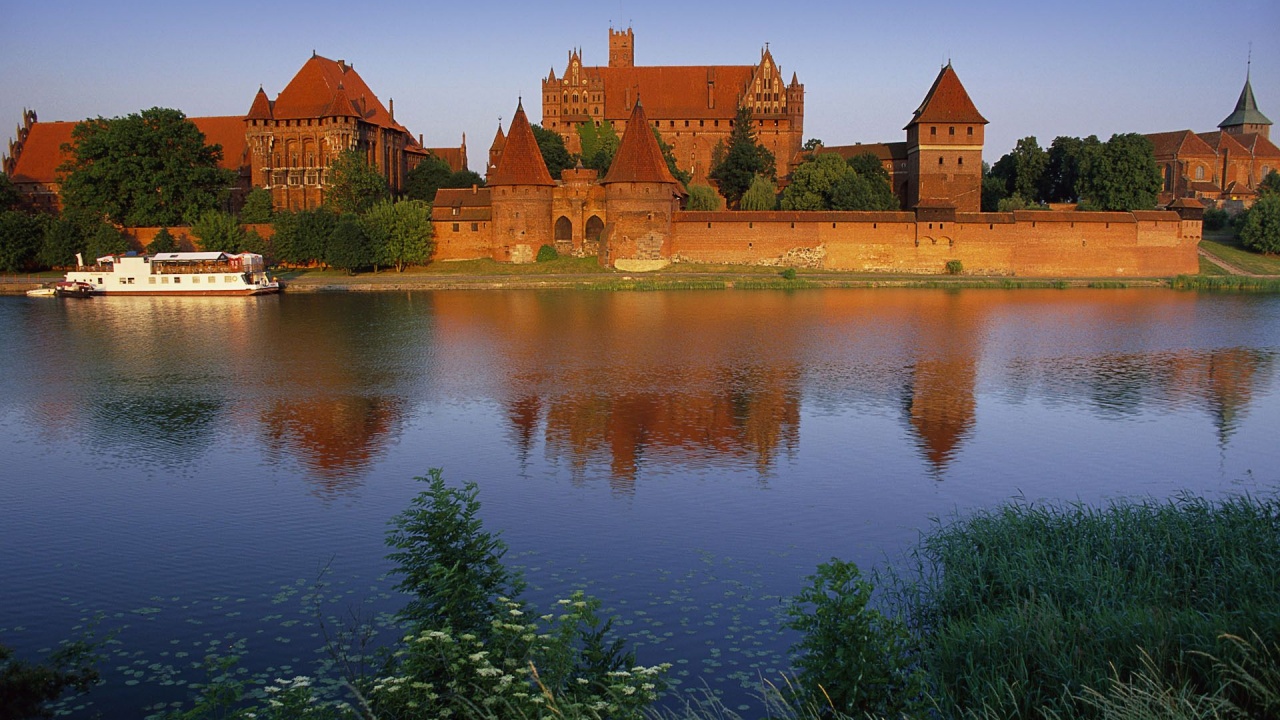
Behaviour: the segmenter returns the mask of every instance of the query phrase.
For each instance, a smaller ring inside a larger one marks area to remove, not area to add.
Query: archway
[[[572,242],[572,223],[567,217],[562,216],[555,222],[554,235],[555,242]]]
[[[594,242],[598,241],[604,228],[604,222],[597,216],[593,215],[587,221],[585,229],[585,240]]]

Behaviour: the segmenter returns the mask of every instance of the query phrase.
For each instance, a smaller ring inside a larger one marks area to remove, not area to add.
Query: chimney
[[[423,136],[420,132],[418,140],[420,146],[424,146],[423,137]]]
[[[389,105],[388,112],[389,110],[390,119],[394,122],[395,118],[394,117],[394,99],[389,97]]]

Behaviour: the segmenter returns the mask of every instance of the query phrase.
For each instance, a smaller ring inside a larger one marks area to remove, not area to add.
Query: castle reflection
[[[1207,415],[1224,449],[1275,372],[1274,353],[1264,348],[1217,346],[1203,328],[1203,306],[1191,295],[1077,291],[879,291],[605,293],[520,291],[281,297],[266,302],[126,299],[46,306],[24,321],[49,325],[6,361],[11,398],[52,441],[78,435],[93,449],[143,453],[172,468],[190,464],[221,444],[251,435],[265,448],[267,461],[297,463],[320,496],[352,491],[402,434],[423,403],[458,401],[497,410],[507,448],[475,447],[475,452],[508,452],[524,467],[543,461],[565,468],[575,484],[604,477],[617,492],[630,492],[649,467],[711,468],[753,474],[766,483],[783,460],[799,456],[806,415],[884,414],[900,427],[903,445],[935,479],[946,478],[979,428],[986,408],[1026,403],[1082,409],[1104,421],[1123,421],[1192,407]],[[465,445],[472,438],[434,425],[426,430]]]

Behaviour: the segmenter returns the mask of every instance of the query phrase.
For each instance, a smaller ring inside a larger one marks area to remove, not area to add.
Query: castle
[[[728,142],[739,107],[751,108],[757,142],[774,153],[779,177],[787,175],[803,143],[804,87],[793,73],[788,83],[766,44],[756,65],[688,66],[635,66],[635,34],[630,27],[623,32],[610,29],[608,66],[584,66],[581,50],[571,50],[564,72],[557,78],[554,68],[542,82],[542,126],[561,135],[571,153],[582,152],[577,129],[587,123],[611,123],[618,134],[624,134],[635,104],[643,98],[648,117],[672,151],[678,167],[690,173],[694,181],[705,184],[716,145]]]
[[[268,189],[278,210],[312,209],[321,205],[330,161],[349,148],[362,152],[371,166],[384,176],[393,192],[401,193],[407,172],[432,154],[446,161],[454,171],[467,168],[465,134],[460,148],[427,148],[394,118],[394,101],[385,107],[351,65],[313,54],[273,102],[260,87],[245,116],[188,118],[205,134],[207,143],[222,146],[221,167],[236,174],[230,201],[235,207],[251,187]],[[34,111],[26,111],[2,166],[29,208],[52,212],[60,209],[58,168],[67,159],[60,147],[70,141],[75,122],[39,122]]]
[[[1238,210],[1249,207],[1257,198],[1256,187],[1272,170],[1280,170],[1280,150],[1269,138],[1270,120],[1259,111],[1248,74],[1234,111],[1218,125],[1218,131],[1198,133],[1187,130],[1157,133],[1146,135],[1154,144],[1156,160],[1165,181],[1159,202],[1166,205],[1178,198],[1192,198],[1209,205]]]
[[[646,100],[634,101],[615,159],[604,177],[581,167],[565,170],[558,181],[549,174],[522,105],[518,106],[508,133],[496,139],[487,188],[441,189],[433,208],[438,260],[486,258],[507,262],[532,262],[543,245],[554,246],[558,253],[598,257],[602,264],[630,271],[653,270],[673,262],[778,265],[870,272],[941,273],[952,263],[979,274],[1075,277],[1164,276],[1198,272],[1197,253],[1203,207],[1196,203],[1175,203],[1173,210],[1097,213],[1076,211],[980,213],[982,118],[951,66],[944,66],[907,126],[907,139],[893,160],[903,163],[897,174],[912,209],[905,212],[681,211],[683,188],[670,173],[652,130]]]

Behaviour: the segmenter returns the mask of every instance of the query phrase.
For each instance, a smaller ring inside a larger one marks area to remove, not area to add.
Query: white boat
[[[151,255],[106,256],[98,258],[94,266],[81,268],[67,273],[66,281],[89,283],[95,294],[112,295],[151,295],[200,296],[254,295],[278,292],[281,286],[267,274],[263,257],[254,253],[192,252],[176,252]]]
[[[56,297],[56,290],[52,283],[26,291],[26,295],[30,297]]]

